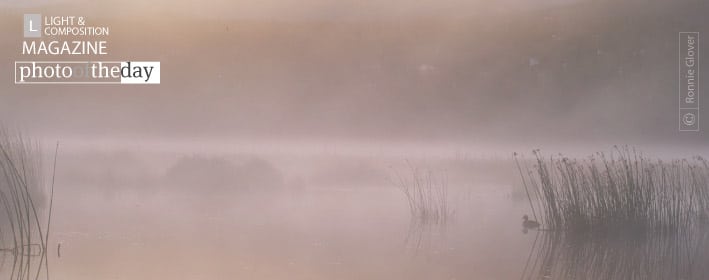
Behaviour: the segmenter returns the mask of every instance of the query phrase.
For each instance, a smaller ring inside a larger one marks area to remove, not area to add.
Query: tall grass
[[[650,159],[628,147],[616,148],[610,154],[598,153],[584,159],[569,158],[562,155],[545,157],[537,150],[533,151],[534,157],[531,161],[522,159],[524,167],[519,169],[532,207],[545,228],[553,230],[578,231],[637,230],[646,230],[675,232],[688,230],[709,213],[709,166],[706,160],[700,157],[665,161],[658,159]],[[515,159],[519,166],[520,159],[515,155]]]
[[[48,227],[50,217],[42,212],[46,197],[43,193],[44,180],[41,167],[41,157],[38,153],[39,145],[28,140],[18,133],[12,134],[0,127],[0,235],[3,241],[0,245],[0,253],[11,254],[14,259],[9,279],[35,279],[39,276],[42,264],[46,264],[46,255],[49,232]],[[31,270],[33,259],[39,256],[40,265]]]
[[[411,216],[416,223],[431,224],[445,224],[454,212],[449,203],[448,184],[448,178],[445,176],[437,175],[431,170],[422,170],[409,164],[408,169],[408,173],[403,175],[395,171],[395,178],[393,182],[402,192],[407,200]]]

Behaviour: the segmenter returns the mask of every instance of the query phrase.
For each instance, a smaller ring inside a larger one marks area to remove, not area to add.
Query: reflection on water
[[[442,249],[440,248],[445,245],[447,229],[447,224],[440,224],[423,222],[417,219],[412,219],[409,225],[409,229],[404,240],[406,248],[416,257],[420,254],[434,252]]]
[[[709,231],[704,227],[687,232],[679,233],[615,232],[605,234],[577,234],[549,231],[538,231],[531,254],[525,266],[522,279],[624,279],[662,280],[669,279],[706,279],[709,269],[706,264],[709,259]]]
[[[281,193],[247,194],[219,197],[167,194],[153,196],[121,194],[110,199],[87,193],[84,198],[74,197],[72,206],[61,210],[57,220],[55,238],[62,243],[62,259],[50,259],[53,280],[134,279],[444,279],[463,279],[478,274],[484,279],[508,279],[519,276],[531,239],[519,232],[518,223],[511,223],[495,218],[500,209],[492,206],[499,205],[509,209],[504,196],[486,196],[486,200],[470,199],[462,212],[478,214],[475,218],[460,214],[445,227],[411,225],[407,206],[399,191],[392,188],[370,188],[355,190],[314,189],[294,194]]]
[[[28,280],[49,279],[49,268],[47,264],[47,255],[38,244],[33,244],[30,246],[25,246],[25,248],[4,248],[0,250],[0,279],[17,280]]]

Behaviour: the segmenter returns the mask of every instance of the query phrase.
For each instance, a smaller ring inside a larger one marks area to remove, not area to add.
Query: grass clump
[[[568,158],[562,155],[545,157],[537,150],[533,150],[534,160],[522,160],[527,172],[520,171],[534,216],[549,230],[583,231],[632,230],[676,232],[688,230],[707,216],[709,208],[709,166],[706,160],[700,157],[664,161],[660,159],[650,159],[633,149],[627,147],[617,148],[609,154],[597,153],[585,159]],[[519,160],[515,153],[515,159],[519,166]],[[530,169],[527,164],[533,164]]]
[[[425,170],[409,165],[408,168],[408,173],[403,175],[397,172],[395,174],[394,184],[402,191],[406,198],[412,218],[418,223],[429,224],[445,224],[454,213],[449,204],[448,189],[448,180],[446,176],[442,176],[437,174],[431,170]]]

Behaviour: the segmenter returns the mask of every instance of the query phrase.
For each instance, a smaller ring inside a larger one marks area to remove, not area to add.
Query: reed
[[[0,244],[0,253],[12,255],[14,260],[9,279],[38,279],[42,265],[46,263],[46,252],[49,233],[48,228],[48,221],[43,223],[44,219],[50,220],[49,215],[44,215],[42,210],[46,197],[42,190],[44,183],[41,166],[41,157],[38,152],[40,150],[38,144],[28,140],[19,133],[10,133],[4,129],[0,128],[0,224],[2,240]],[[38,257],[40,265],[33,269],[33,261]]]
[[[411,216],[417,223],[430,224],[445,224],[453,214],[453,210],[450,206],[448,192],[448,178],[445,176],[438,175],[431,170],[423,170],[410,164],[408,164],[408,174],[403,175],[395,171],[395,180],[391,180],[402,192],[407,200]]]
[[[522,172],[522,179],[529,195],[530,207],[535,210],[544,227],[551,230],[580,231],[598,231],[617,230],[646,231],[650,230],[675,232],[688,230],[709,213],[709,166],[706,160],[700,157],[664,161],[660,159],[651,159],[628,147],[616,148],[610,154],[598,153],[584,159],[569,158],[562,155],[545,157],[537,150],[533,151],[534,157],[531,161],[521,160],[525,165],[532,164],[531,168],[525,167],[526,173]],[[520,161],[515,154],[515,159],[518,165]]]

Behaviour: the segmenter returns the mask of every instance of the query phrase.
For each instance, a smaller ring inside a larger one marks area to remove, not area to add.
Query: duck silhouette
[[[523,222],[522,225],[524,229],[534,229],[539,228],[540,224],[536,221],[532,220],[529,220],[529,216],[525,215],[521,218],[523,218]]]

